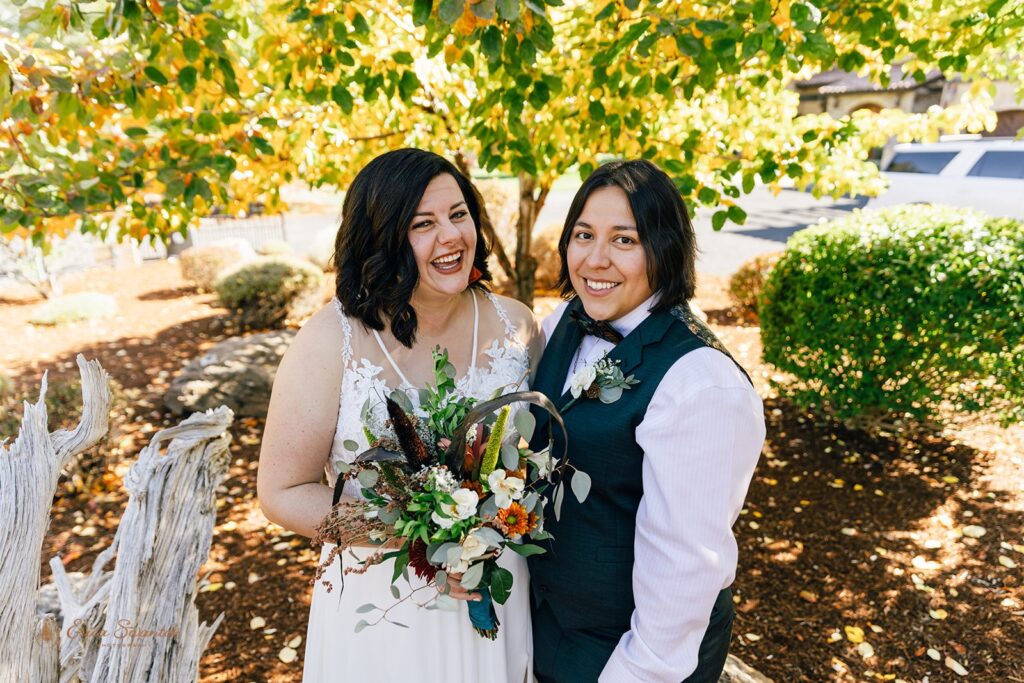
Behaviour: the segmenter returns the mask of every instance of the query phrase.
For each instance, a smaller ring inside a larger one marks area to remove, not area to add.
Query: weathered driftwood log
[[[96,653],[94,668],[80,672],[79,678],[95,683],[185,682],[198,680],[198,660],[224,615],[220,615],[213,625],[199,624],[195,605],[197,572],[208,557],[215,518],[215,490],[228,471],[229,458],[227,430],[232,420],[232,412],[224,407],[193,415],[181,424],[157,433],[132,467],[124,482],[130,498],[111,547],[104,554],[118,552],[111,578],[101,634],[84,633],[85,663]],[[167,454],[160,452],[166,441]]]
[[[197,572],[208,556],[215,514],[215,489],[227,473],[232,412],[225,407],[193,415],[178,426],[156,433],[124,480],[130,499],[111,545],[97,557],[89,574],[69,577],[58,557],[50,560],[54,584],[39,590],[39,558],[60,469],[76,454],[95,444],[106,433],[110,402],[106,375],[98,363],[78,358],[82,378],[84,408],[82,422],[74,431],[47,432],[44,377],[39,403],[26,406],[20,436],[9,449],[0,444],[0,572],[0,683],[144,683],[177,683],[198,680],[198,661],[223,615],[211,625],[199,624],[195,601]],[[112,571],[104,570],[117,555]]]
[[[36,615],[36,591],[39,584],[40,554],[49,519],[49,512],[62,467],[75,455],[91,447],[106,433],[111,399],[106,374],[96,361],[87,362],[79,355],[84,408],[79,425],[73,430],[60,430],[50,435],[47,428],[46,377],[42,382],[39,400],[34,406],[26,402],[21,431],[11,446],[0,444],[0,594],[0,681],[11,682],[48,680],[35,676],[52,668],[57,640],[45,640],[53,621],[46,627]]]
[[[772,679],[770,679],[746,664],[733,655],[729,655],[726,662],[726,666],[719,680],[719,683],[773,683]]]

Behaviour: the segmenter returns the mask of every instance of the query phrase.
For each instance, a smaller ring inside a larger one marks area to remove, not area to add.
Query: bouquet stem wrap
[[[467,603],[471,622],[477,633],[492,640],[496,639],[500,623],[497,618],[490,592],[487,588],[479,588],[475,591],[481,595],[481,600],[477,602],[471,601]]]

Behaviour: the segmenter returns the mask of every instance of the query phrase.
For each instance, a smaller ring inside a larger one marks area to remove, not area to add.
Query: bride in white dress
[[[406,392],[415,407],[419,388],[433,382],[432,348],[445,347],[459,374],[455,389],[462,395],[483,399],[518,389],[541,352],[542,337],[530,310],[518,302],[488,293],[480,281],[488,278],[477,196],[466,178],[440,156],[410,148],[381,155],[360,172],[347,193],[336,247],[337,297],[302,327],[277,372],[261,451],[258,484],[260,503],[267,517],[287,529],[309,537],[329,511],[338,461],[351,461],[358,452],[369,447],[363,432],[364,421],[379,435],[387,418],[383,400],[393,389]],[[377,621],[382,612],[356,613],[367,602],[386,609],[397,602],[391,591],[392,562],[345,576],[343,592],[339,564],[357,566],[347,552],[323,576],[335,586],[330,594],[320,582],[313,588],[302,678],[308,682],[417,680],[421,681],[519,683],[532,680],[532,650],[527,566],[523,557],[506,552],[499,561],[514,574],[513,592],[505,605],[494,605],[501,625],[495,641],[480,637],[472,627],[466,606],[459,602],[456,612],[425,608],[436,594],[432,587],[419,591],[388,612],[387,618],[408,628],[383,621],[355,633],[359,620]],[[397,581],[403,597],[424,584],[412,574],[412,585]],[[348,485],[344,495],[359,496],[357,487]],[[367,556],[370,548],[355,548],[356,555]],[[346,440],[359,444],[356,450],[344,448]]]

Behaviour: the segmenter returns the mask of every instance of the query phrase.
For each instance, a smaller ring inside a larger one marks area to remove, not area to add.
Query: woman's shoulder
[[[339,363],[343,360],[343,351],[347,345],[351,345],[351,323],[333,299],[323,306],[302,325],[289,348],[290,356],[299,354],[308,359],[321,363],[335,357]]]
[[[513,298],[495,293],[491,293],[490,295],[496,303],[506,314],[513,323],[518,327],[529,322],[534,319],[534,315],[531,309],[521,302]]]

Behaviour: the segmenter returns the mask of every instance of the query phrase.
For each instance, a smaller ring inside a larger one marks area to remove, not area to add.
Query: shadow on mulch
[[[171,300],[193,295],[198,294],[198,288],[194,286],[189,287],[172,288],[153,291],[142,294],[136,297],[142,301],[156,301]]]
[[[1009,681],[1022,670],[1017,644],[1024,642],[1024,621],[999,602],[1011,595],[1021,596],[1020,576],[999,566],[1000,542],[1019,543],[1024,535],[1024,516],[1004,507],[1012,492],[984,489],[977,479],[985,454],[935,434],[906,442],[853,430],[779,399],[765,400],[768,438],[748,496],[747,512],[736,526],[741,558],[735,586],[740,596],[733,650],[776,681],[861,681],[875,678],[867,673],[894,674],[903,680],[953,680],[946,666],[925,656],[931,647],[965,665],[972,681]],[[846,625],[862,628],[875,653],[865,660],[843,633]],[[957,538],[953,529],[976,524],[989,530],[981,539]],[[947,609],[946,619],[931,618],[930,610]],[[745,632],[762,636],[758,641],[743,637]],[[835,642],[829,639],[834,631],[843,636]]]
[[[759,321],[756,313],[744,307],[735,305],[728,308],[706,310],[703,312],[707,315],[708,323],[715,325],[739,327],[755,327],[759,326]]]
[[[184,364],[199,354],[199,345],[205,341],[217,342],[227,337],[222,313],[176,324],[147,337],[125,337],[88,345],[48,361],[23,368],[15,379],[26,381],[38,381],[42,370],[48,370],[51,379],[65,379],[79,376],[75,357],[80,353],[88,360],[96,359],[111,376],[126,387],[146,388],[162,371],[167,382],[181,369]]]

